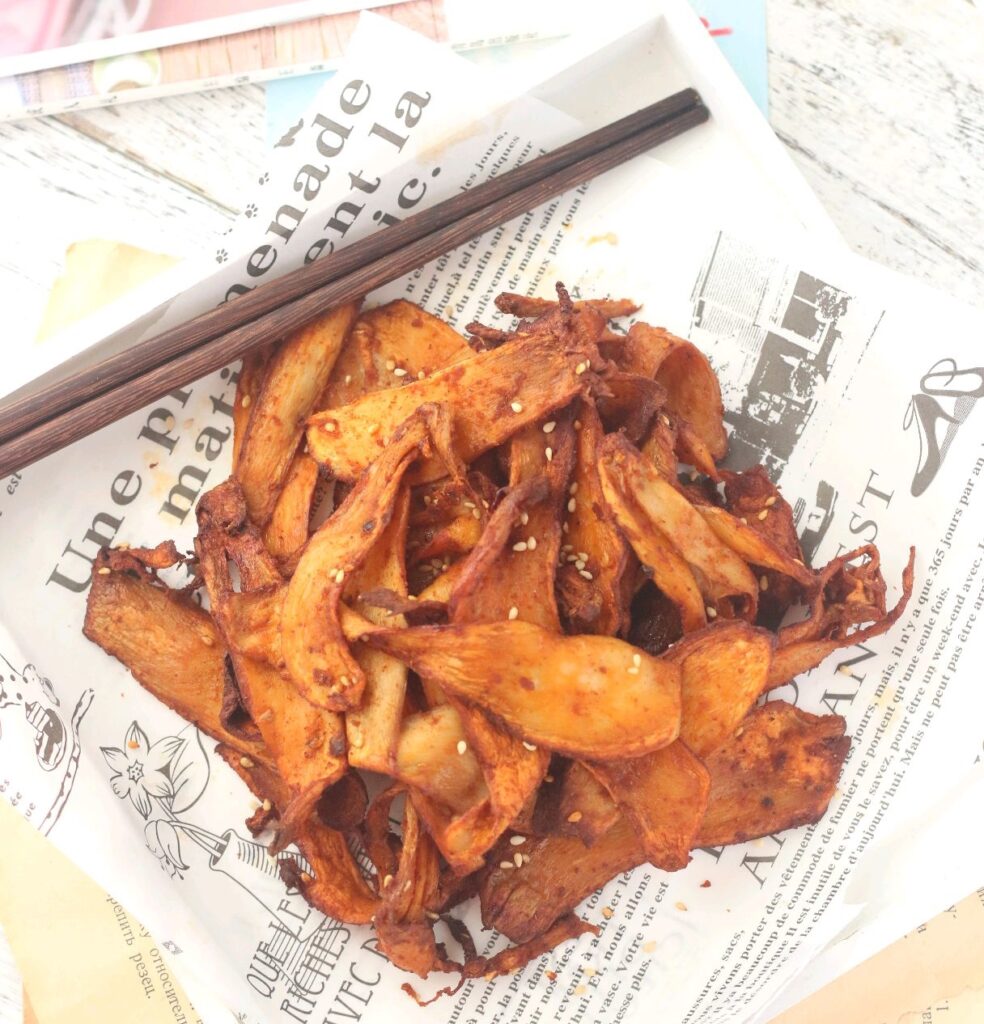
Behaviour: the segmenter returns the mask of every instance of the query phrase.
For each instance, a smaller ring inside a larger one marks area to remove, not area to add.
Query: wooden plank
[[[265,90],[260,84],[172,97],[132,104],[88,110],[57,117],[61,122],[176,183],[231,211],[240,211],[250,197],[265,163]]]
[[[770,116],[773,125],[848,241],[858,251],[974,303],[984,305],[984,102],[984,37],[980,13],[963,0],[869,0],[865,5],[846,0],[769,0]]]
[[[0,247],[0,301],[5,309],[13,311],[18,340],[33,338],[49,288],[62,270],[64,252],[73,241],[99,237],[127,241],[151,250],[183,256],[214,252],[220,235],[231,223],[233,214],[225,207],[195,193],[120,152],[53,119],[47,118],[0,125],[0,223],[3,227],[3,243]],[[234,150],[227,159],[236,162]]]

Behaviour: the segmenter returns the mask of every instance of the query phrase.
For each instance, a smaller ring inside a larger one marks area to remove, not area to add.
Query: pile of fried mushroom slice
[[[761,698],[837,650],[886,631],[900,615],[912,589],[912,555],[903,576],[901,601],[889,612],[877,549],[863,546],[816,570],[805,564],[790,508],[761,467],[739,473],[717,467],[727,449],[719,385],[706,358],[688,341],[638,321],[622,334],[611,323],[637,310],[629,301],[574,302],[560,286],[557,302],[500,294],[497,307],[520,320],[511,332],[471,324],[468,338],[405,300],[364,311],[347,304],[246,359],[237,381],[233,476],[200,498],[194,551],[182,556],[173,544],[102,551],[94,568],[84,634],[126,665],[145,688],[217,741],[219,752],[261,802],[247,824],[255,834],[272,829],[272,853],[296,843],[311,870],[284,856],[281,874],[316,907],[341,922],[375,925],[379,947],[395,964],[422,977],[435,970],[472,978],[502,974],[595,927],[573,915],[577,904],[613,876],[646,862],[666,872],[685,868],[695,848],[733,844],[819,820],[832,796],[849,745],[844,719]],[[483,958],[451,908],[477,895],[484,921],[517,945]],[[439,923],[465,952],[457,963],[434,932]],[[178,590],[160,576],[174,566],[191,580]],[[352,849],[364,851],[375,871],[362,871]],[[793,606],[803,609],[795,624],[780,626]]]

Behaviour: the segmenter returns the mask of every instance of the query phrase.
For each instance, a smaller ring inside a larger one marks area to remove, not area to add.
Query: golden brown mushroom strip
[[[427,833],[422,829],[413,803],[408,800],[404,807],[400,853],[395,872],[383,877],[381,887],[382,904],[376,914],[374,922],[380,951],[397,966],[425,978],[432,971],[457,971],[459,966],[444,957],[435,942],[432,921],[428,916],[439,904],[440,863],[437,851]],[[389,822],[388,806],[400,790],[395,786],[377,797],[366,826],[376,831],[380,823],[384,826]],[[379,849],[384,839],[377,836],[370,849]],[[377,811],[381,805],[386,814]]]
[[[428,418],[437,413],[432,407],[415,414],[395,436],[385,452],[367,469],[346,500],[310,539],[288,584],[281,615],[282,652],[288,670],[302,694],[315,705],[334,710],[345,710],[359,705],[365,684],[365,675],[345,642],[339,620],[339,605],[347,576],[361,565],[391,519],[394,502],[405,472],[428,445],[430,434]]]
[[[404,387],[370,394],[343,408],[320,412],[311,418],[307,435],[311,454],[341,480],[352,480],[390,444],[398,426],[423,403],[447,404],[453,418],[455,451],[467,463],[488,449],[497,446],[521,428],[564,406],[591,381],[590,364],[600,360],[595,341],[605,323],[599,314],[586,310],[567,315],[549,313],[535,335],[512,341]],[[415,480],[435,479],[446,471],[434,460],[417,469]]]
[[[501,951],[490,958],[480,957],[466,961],[461,971],[465,979],[482,977],[487,979],[517,971],[534,959],[554,949],[559,945],[588,933],[597,935],[601,932],[598,927],[582,920],[574,915],[564,915],[556,920],[545,932],[521,944]]]
[[[686,420],[705,447],[711,459],[720,462],[727,450],[727,436],[723,424],[723,404],[718,380],[706,357],[691,343],[662,329],[640,322],[630,327],[619,359],[624,369],[656,379],[667,391],[667,410],[676,417]]]
[[[782,573],[803,586],[810,587],[815,575],[798,559],[785,553],[749,523],[743,523],[740,518],[716,506],[699,504],[694,506],[717,537],[733,551],[742,557],[746,562]]]
[[[639,758],[591,763],[588,767],[605,786],[616,801],[623,815],[635,830],[649,862],[662,870],[673,871],[682,869],[689,863],[691,850],[706,809],[710,782],[707,770],[682,741],[677,742]]]
[[[361,313],[353,326],[345,346],[337,361],[329,381],[316,407],[317,411],[342,407],[371,392],[402,386],[407,380],[417,380],[420,374],[427,376],[451,364],[471,357],[472,353],[464,339],[449,324],[407,301],[401,299]],[[407,371],[397,375],[396,370]]]
[[[98,555],[94,565],[83,630],[86,637],[123,663],[146,690],[208,735],[259,763],[273,764],[272,753],[260,742],[246,740],[224,728],[220,716],[226,669],[226,651],[210,616],[187,596],[170,590],[157,580],[129,552],[104,550]]]
[[[323,792],[346,772],[344,723],[339,715],[311,705],[274,667],[244,655],[236,643],[236,627],[230,630],[230,598],[234,596],[229,561],[237,565],[244,590],[278,585],[280,578],[272,558],[263,546],[259,533],[248,519],[243,493],[233,477],[201,498],[198,509],[199,534],[195,542],[214,617],[227,643],[242,697],[276,763],[289,795],[289,803],[280,805],[282,829],[277,846],[289,840],[300,821],[307,817]]]
[[[264,532],[265,543],[271,554],[279,560],[289,560],[308,540],[312,504],[319,478],[319,468],[317,463],[307,455],[299,451],[294,457]]]
[[[496,297],[495,304],[500,311],[517,317],[526,318],[540,316],[557,307],[557,300],[520,295],[515,293],[503,292]],[[640,305],[628,299],[590,299],[574,302],[575,309],[591,306],[607,319],[629,316],[639,310]]]
[[[563,410],[547,423],[551,431],[545,434],[542,423],[532,424],[515,435],[510,444],[510,494],[495,511],[496,528],[490,523],[476,549],[470,554],[449,602],[449,613],[452,623],[496,622],[514,618],[560,633],[560,622],[553,588],[561,537],[560,520],[573,461],[574,434],[570,410]]]
[[[838,649],[859,644],[886,632],[898,621],[905,609],[911,596],[914,580],[915,549],[911,548],[908,562],[903,571],[901,597],[893,609],[879,618],[876,614],[877,610],[866,604],[856,607],[824,608],[823,585],[819,587],[811,619],[779,632],[779,644],[772,661],[767,689],[774,689],[818,665],[828,656]],[[855,551],[840,557],[818,574],[822,581],[831,568],[858,556],[859,552]],[[826,626],[834,635],[827,635],[822,631],[808,632],[824,621],[826,611],[830,615]],[[850,625],[872,619],[876,619],[869,626],[849,632]]]
[[[572,414],[568,408],[542,424],[532,424],[515,435],[510,443],[510,493],[496,510],[479,546],[466,560],[466,566],[449,604],[450,620],[457,624],[520,620],[560,633],[560,625],[553,586],[560,543],[560,515],[573,460]],[[482,855],[526,805],[546,772],[550,754],[518,739],[478,709],[451,697],[459,712],[467,739],[482,765],[488,788],[488,799],[448,825],[442,847],[458,866],[478,866]],[[509,545],[510,534],[522,550]]]
[[[545,782],[539,791],[530,832],[538,835],[553,834],[575,836],[590,846],[609,830],[619,819],[618,807],[606,789],[582,762],[558,762],[555,758],[552,782]],[[513,829],[523,831],[514,824]]]
[[[361,646],[353,652],[367,681],[359,707],[348,710],[345,719],[350,764],[359,768],[392,774],[407,684],[407,669],[403,663],[384,652]],[[364,591],[382,587],[395,594],[406,596],[407,588],[404,554],[409,505],[409,491],[405,484],[397,494],[391,520],[373,547],[364,563],[355,571],[346,588],[348,593],[357,596]],[[377,607],[363,606],[364,614],[370,621],[394,627],[406,625],[403,615],[392,615]]]
[[[498,864],[493,853],[489,870],[481,883],[480,897],[483,925],[501,932],[514,942],[523,943],[545,932],[552,924],[613,877],[645,862],[646,856],[632,827],[625,820],[621,820],[589,847],[578,838],[566,836],[530,837],[521,849],[530,858],[520,870]]]
[[[687,636],[672,647],[664,657],[680,665],[682,672],[681,696],[682,708],[680,739],[700,758],[706,757],[730,738],[766,688],[776,638],[771,632],[756,628],[741,620],[718,623]]]
[[[574,608],[568,606],[568,616],[580,632],[608,635],[623,635],[628,627],[630,589],[627,577],[630,553],[603,493],[598,464],[598,447],[604,434],[598,412],[589,400],[581,402],[577,414],[580,425],[576,439],[576,458],[569,498],[565,505],[568,530],[563,541],[570,546],[564,561],[574,566],[578,576],[596,597],[598,614],[589,621],[585,615],[576,615]],[[591,580],[579,575],[582,571],[590,573]],[[577,561],[585,562],[581,569],[576,568]],[[569,560],[576,555],[575,563]]]
[[[560,636],[528,623],[514,621],[501,623],[375,630],[365,640],[408,662],[419,674],[433,678],[444,690],[488,712],[512,732],[538,746],[580,758],[604,759],[639,755],[671,743],[679,733],[680,675],[678,667],[664,660],[656,660],[613,638],[592,636]]]
[[[633,760],[589,763],[587,767],[603,784],[637,831],[651,863],[667,871],[685,867],[707,800],[707,778],[700,760],[730,738],[765,688],[775,637],[742,621],[721,622],[692,634],[672,647],[666,657],[682,667],[682,709],[680,739],[663,750]],[[594,834],[607,821],[610,828],[614,807],[596,798],[582,809],[569,807],[564,814],[581,812],[578,821],[588,820]]]
[[[236,469],[236,475],[242,484],[250,517],[260,526],[264,526],[271,516],[304,430],[304,425],[327,382],[333,366],[358,309],[358,304],[346,304],[332,310],[315,322],[297,330],[282,343],[267,366],[262,389],[255,400]]]
[[[277,862],[286,885],[298,889],[310,904],[334,919],[348,924],[368,924],[379,907],[378,899],[368,886],[351,853],[345,835],[328,827],[314,815],[299,824],[294,841],[315,874],[311,877],[291,852],[281,853]],[[246,764],[236,751],[221,745],[216,750],[259,800],[267,800],[276,808],[282,807],[289,798],[285,784],[277,773],[255,764]]]
[[[719,748],[705,760],[712,779],[707,811],[695,844],[704,847],[737,843],[818,821],[826,811],[850,746],[844,719],[837,715],[817,716],[802,711],[784,702],[774,701],[753,710],[744,721],[740,733]]]
[[[391,774],[405,784],[456,813],[461,813],[488,797],[488,792],[480,766],[473,751],[467,747],[459,753],[459,744],[465,742],[465,734],[458,712],[447,703],[409,716],[404,720],[398,739],[395,768]]]
[[[256,399],[262,387],[266,367],[276,345],[270,344],[252,350],[244,355],[238,377],[233,410],[233,450],[232,463],[234,471],[238,463],[243,442],[251,414],[255,406]]]
[[[738,555],[720,541],[691,503],[632,446],[618,435],[608,435],[600,446],[602,484],[609,502],[625,505],[628,498],[642,514],[647,533],[656,532],[669,540],[690,567],[705,600],[714,607],[727,598],[744,599],[744,615],[753,620],[757,606],[759,582]],[[654,573],[654,580],[662,590],[675,597],[660,581]],[[647,561],[641,550],[636,549],[640,559]]]
[[[839,716],[813,716],[778,701],[755,709],[744,721],[743,731],[706,760],[711,782],[706,814],[693,845],[714,846],[735,843],[819,820],[830,801],[850,740],[844,735],[845,723]],[[522,848],[530,859],[519,871],[490,866],[480,890],[483,923],[504,933],[515,942],[523,942],[539,933],[614,876],[644,863],[646,856],[631,825],[624,818],[589,847],[574,837],[556,836],[528,839]]]
[[[650,519],[639,505],[617,466],[599,463],[601,484],[604,496],[616,522],[655,585],[668,597],[679,610],[682,629],[686,633],[703,627],[707,621],[705,601],[691,569],[667,536],[652,524]]]

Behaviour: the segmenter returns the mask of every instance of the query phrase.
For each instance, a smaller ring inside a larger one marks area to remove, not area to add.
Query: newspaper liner
[[[855,740],[838,792],[818,825],[722,850],[696,851],[688,870],[670,875],[643,868],[619,877],[580,907],[603,933],[567,944],[511,978],[468,984],[453,998],[420,1010],[398,990],[405,977],[379,955],[371,931],[327,921],[281,885],[272,862],[241,825],[253,803],[202,736],[141,690],[124,669],[81,638],[89,562],[100,545],[176,536],[187,547],[193,533],[192,501],[228,473],[235,367],[225,368],[5,482],[0,502],[6,569],[0,589],[0,791],[34,824],[180,954],[173,958],[206,1020],[222,1019],[196,998],[204,988],[242,1021],[440,1020],[623,1021],[657,1009],[662,1020],[705,1023],[764,1019],[769,1007],[806,990],[789,982],[809,964],[813,980],[846,967],[916,923],[895,910],[917,883],[916,918],[946,905],[981,882],[973,856],[982,697],[968,670],[982,644],[975,627],[984,606],[984,550],[977,484],[984,467],[975,403],[984,395],[980,315],[847,255],[825,260],[771,257],[710,223],[683,183],[644,158],[476,240],[373,296],[405,295],[458,324],[491,315],[490,298],[503,288],[547,294],[562,279],[579,295],[626,294],[645,302],[643,316],[693,338],[709,355],[723,380],[737,464],[764,461],[795,504],[806,549],[818,563],[862,541],[878,539],[890,586],[897,584],[908,543],[918,543],[917,584],[911,607],[896,629],[864,647],[851,648],[777,694],[809,710],[842,713]],[[248,269],[300,260],[342,210],[345,242],[402,210],[400,198],[430,202],[553,145],[571,126],[539,104],[516,101],[497,111],[494,83],[439,49],[370,17],[346,68],[331,81],[271,168],[265,194],[229,241],[230,275],[184,296],[178,316],[256,278]],[[281,214],[314,179],[300,167],[332,167],[292,231],[254,230],[291,219]],[[326,149],[347,102],[353,129],[333,156]],[[464,911],[484,953],[500,947],[469,906]],[[919,824],[929,815],[936,826],[929,842]]]

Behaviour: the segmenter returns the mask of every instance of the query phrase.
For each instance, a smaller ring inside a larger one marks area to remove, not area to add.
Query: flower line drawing
[[[181,851],[181,834],[200,844],[199,830],[180,819],[180,815],[196,803],[207,785],[210,772],[208,760],[196,729],[193,741],[177,736],[164,737],[152,744],[143,730],[135,720],[130,724],[121,747],[100,747],[103,757],[111,771],[110,785],[115,795],[123,800],[128,800],[145,820],[144,835],[146,844],[168,875],[182,877],[188,866]]]

